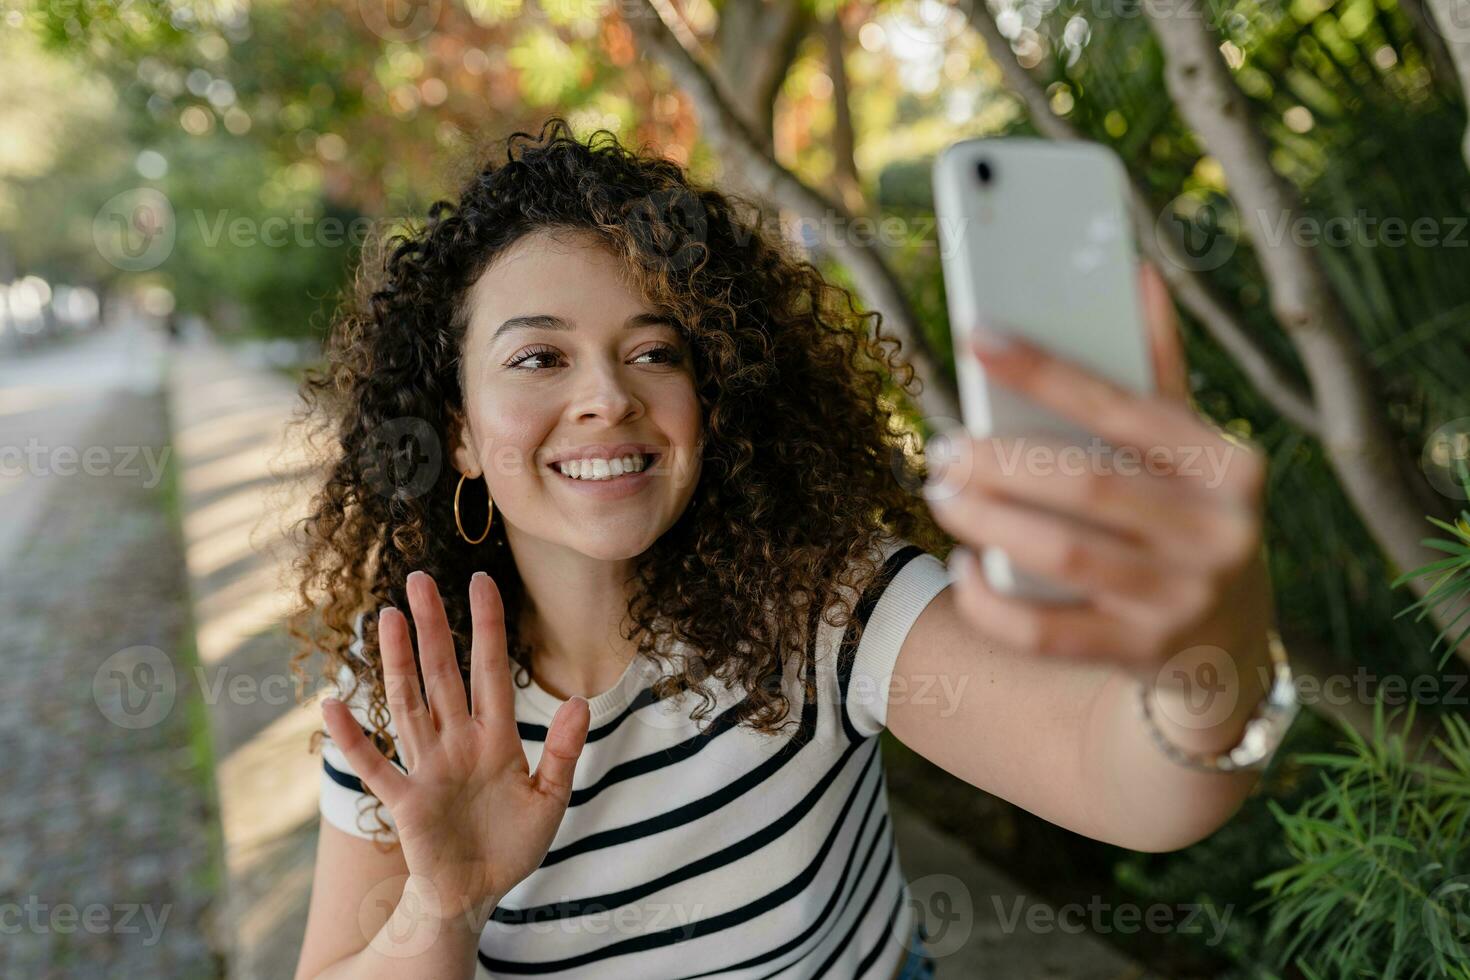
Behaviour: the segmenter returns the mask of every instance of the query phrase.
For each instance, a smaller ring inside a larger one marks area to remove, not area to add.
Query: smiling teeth
[[[555,468],[564,475],[574,479],[587,480],[609,480],[628,473],[639,472],[646,467],[646,457],[639,455],[629,455],[620,458],[606,459],[600,458],[567,460],[556,463]]]

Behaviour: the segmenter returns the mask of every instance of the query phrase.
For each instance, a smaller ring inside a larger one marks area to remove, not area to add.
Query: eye
[[[538,347],[536,348],[529,348],[516,358],[507,364],[506,367],[516,368],[527,361],[542,357],[554,357],[558,354],[553,348]]]
[[[683,354],[677,348],[664,344],[662,344],[644,351],[638,358],[646,357],[652,354],[663,355],[663,360],[654,363],[673,364],[682,363]]]
[[[536,371],[544,369],[536,366],[521,367],[524,363],[541,358],[556,358],[560,353],[553,348],[543,347],[533,347],[525,350],[505,366],[528,371]],[[655,364],[674,365],[681,363],[683,359],[682,353],[675,347],[665,344],[661,344],[643,351],[636,359],[641,359],[653,355],[661,359],[650,362]]]

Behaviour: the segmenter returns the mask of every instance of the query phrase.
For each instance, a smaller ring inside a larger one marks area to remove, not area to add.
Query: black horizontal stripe
[[[360,793],[369,792],[358,776],[338,769],[331,765],[324,756],[323,761],[324,771],[333,782],[347,789]],[[388,760],[397,768],[406,774],[407,770],[396,757]],[[372,731],[358,724],[366,736],[372,737]]]
[[[654,772],[694,757],[721,735],[737,727],[741,712],[746,708],[749,701],[747,697],[724,711],[713,720],[706,729],[676,744],[618,764],[610,769],[592,785],[572,791],[569,807],[575,807],[585,804],[609,787],[625,780]]]
[[[758,899],[724,913],[668,929],[634,936],[582,954],[557,960],[536,962],[505,960],[492,957],[481,950],[478,954],[480,962],[490,971],[514,974],[541,974],[576,968],[614,957],[670,945],[735,927],[779,906],[806,888],[815,877],[854,804],[868,771],[874,769],[873,763],[879,757],[877,740],[870,740],[868,758],[816,855],[801,872],[780,887]],[[843,754],[848,759],[860,744],[855,742]]]
[[[833,910],[841,897],[843,911],[847,908],[867,869],[888,824],[888,816],[886,811],[881,817],[854,875],[855,854],[862,845],[867,826],[881,796],[883,784],[881,778],[876,784],[865,808],[864,815],[853,841],[852,853],[822,910],[801,933],[777,947],[734,964],[686,977],[680,980],[696,980],[722,973],[751,968],[771,961],[800,946],[821,928],[825,937],[841,918],[841,911],[834,917]],[[801,957],[766,976],[765,980],[789,969]],[[847,880],[851,874],[853,882],[848,887]],[[820,938],[814,946],[821,946]]]
[[[888,879],[896,857],[896,849],[890,848],[888,856],[858,914],[842,939],[827,959],[812,976],[814,980],[823,976],[831,969],[841,954],[851,945],[858,930],[876,901],[883,885]],[[891,933],[903,893],[901,888],[894,898],[893,908],[889,916],[887,925],[880,934],[877,948],[881,948],[884,943],[884,938]],[[854,979],[861,975],[862,969],[853,974]]]
[[[925,552],[919,546],[910,544],[899,549],[889,556],[878,573],[865,589],[854,610],[853,618],[849,623],[840,646],[837,664],[837,672],[841,705],[840,714],[844,730],[852,741],[866,737],[857,730],[851,719],[848,706],[848,690],[858,645],[856,638],[858,623],[865,628],[880,597],[900,571],[912,560]]]
[[[896,851],[888,834],[889,828],[889,817],[885,811],[865,854],[859,872],[854,878],[851,886],[844,898],[840,912],[825,923],[820,920],[812,925],[826,925],[821,938],[814,944],[813,949],[819,948],[847,912],[873,857],[877,852],[878,846],[886,839],[889,843],[884,861],[877,873],[878,885],[886,878],[896,856]],[[786,967],[765,976],[762,980],[770,980]],[[857,922],[861,922],[863,915],[860,911]]]
[[[623,722],[634,713],[659,701],[650,686],[639,691],[618,716],[589,731],[585,742],[590,743],[598,741],[614,733]],[[517,727],[521,740],[531,742],[544,742],[549,730],[548,726],[533,723],[517,721]]]
[[[344,788],[360,793],[366,792],[364,786],[358,777],[342,772],[323,759],[324,770],[331,780]]]
[[[818,717],[817,705],[814,699],[807,699],[803,705],[798,730],[774,753],[758,766],[714,792],[675,808],[634,823],[594,833],[548,852],[539,867],[549,867],[582,854],[626,843],[667,831],[712,813],[756,787],[779,771],[814,740]],[[807,686],[815,687],[815,656],[807,657]]]
[[[854,746],[850,744],[843,754],[798,802],[777,819],[751,834],[714,853],[674,869],[656,878],[613,893],[519,909],[495,908],[491,917],[494,921],[509,925],[516,925],[598,914],[638,900],[659,890],[730,864],[759,850],[787,833],[809,814],[845,766]]]
[[[886,945],[885,939],[891,935],[901,904],[903,893],[901,888],[895,898],[884,928],[875,939],[873,944],[860,962],[854,974],[855,977],[861,977],[871,968]],[[882,877],[887,878],[886,867]]]

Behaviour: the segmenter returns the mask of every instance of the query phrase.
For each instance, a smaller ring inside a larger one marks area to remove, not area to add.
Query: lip
[[[627,473],[614,478],[603,480],[580,480],[565,475],[548,465],[551,479],[564,486],[573,492],[599,500],[618,500],[637,494],[651,483],[653,476],[654,463],[659,462],[657,457],[642,470],[636,473]]]

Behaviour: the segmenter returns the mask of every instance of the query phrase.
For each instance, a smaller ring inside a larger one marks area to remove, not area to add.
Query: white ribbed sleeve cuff
[[[890,680],[903,643],[914,623],[931,600],[951,583],[947,567],[939,558],[926,552],[911,558],[898,572],[879,598],[866,625],[855,656],[849,686],[849,715],[858,731],[865,736],[875,735],[885,727]]]

